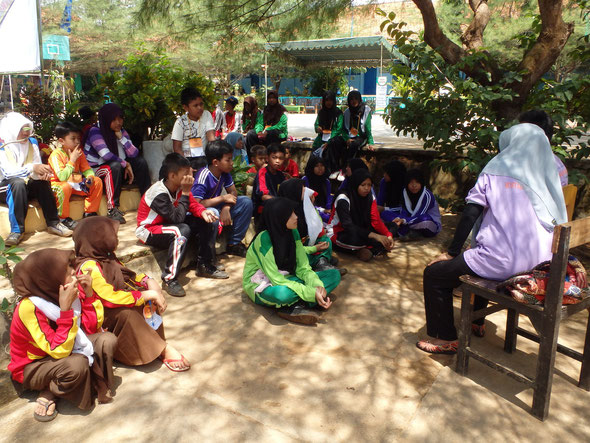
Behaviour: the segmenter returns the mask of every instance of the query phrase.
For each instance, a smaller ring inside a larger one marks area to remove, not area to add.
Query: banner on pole
[[[376,93],[375,112],[379,114],[383,114],[387,105],[388,89],[387,76],[381,76],[377,78]]]
[[[39,71],[41,66],[40,59],[37,12],[37,0],[20,0],[16,1],[6,0],[0,0],[0,46],[0,73],[19,73]]]

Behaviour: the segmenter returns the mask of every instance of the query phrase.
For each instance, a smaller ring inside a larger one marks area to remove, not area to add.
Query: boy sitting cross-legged
[[[219,222],[231,230],[231,234],[227,248],[227,254],[246,257],[246,247],[241,243],[246,233],[251,221],[253,206],[251,199],[246,196],[238,196],[231,174],[233,167],[233,148],[225,141],[217,140],[208,144],[206,151],[208,166],[201,169],[197,172],[195,182],[192,188],[192,193],[197,202],[215,212],[219,217]],[[221,195],[222,189],[226,190],[227,194]]]
[[[189,160],[177,153],[171,153],[165,157],[160,174],[163,179],[153,184],[143,196],[138,207],[136,236],[145,244],[159,248],[168,248],[168,255],[165,269],[162,274],[163,287],[170,295],[181,297],[187,295],[177,279],[178,274],[181,268],[189,239],[195,234],[199,235],[200,243],[199,260],[211,263],[213,259],[210,254],[208,245],[215,239],[215,227],[216,215],[195,201],[191,193],[191,188],[194,182]]]
[[[93,170],[89,165],[81,146],[81,130],[69,122],[62,122],[55,127],[55,135],[61,145],[50,154],[48,162],[54,172],[51,181],[51,187],[56,199],[58,214],[62,223],[69,229],[73,230],[77,223],[70,217],[69,201],[72,194],[85,196],[85,210],[84,217],[96,215],[100,205],[103,187],[102,180],[94,174]]]

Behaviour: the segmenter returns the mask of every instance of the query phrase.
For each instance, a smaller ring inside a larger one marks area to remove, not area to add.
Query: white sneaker
[[[73,232],[73,231],[66,227],[63,223],[60,222],[52,226],[48,226],[47,229],[49,233],[63,237],[68,237],[72,236]]]
[[[331,174],[330,173],[329,179],[333,180],[336,179],[341,172],[342,171],[336,171]]]
[[[337,179],[339,182],[343,182],[344,181],[346,177],[345,176],[342,172],[343,171],[339,171],[339,175],[338,175]]]

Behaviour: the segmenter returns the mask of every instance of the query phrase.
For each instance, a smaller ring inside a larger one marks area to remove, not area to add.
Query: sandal
[[[34,412],[34,417],[36,421],[43,422],[48,422],[53,420],[58,414],[57,408],[55,408],[53,414],[47,415],[48,410],[51,405],[56,404],[54,400],[49,400],[42,397],[36,398],[36,403],[44,407],[45,409],[45,415],[40,415]]]
[[[476,336],[476,337],[480,337],[480,338],[485,336],[485,324],[481,325],[476,324],[472,324],[471,327],[472,334]]]
[[[188,363],[182,354],[180,359],[161,359],[165,366],[169,369],[174,372],[184,372],[189,370],[190,368],[190,364],[186,365]],[[186,366],[183,368],[178,368],[171,365],[171,363],[175,363],[178,362],[182,363],[187,366]]]
[[[434,354],[445,354],[452,355],[457,353],[458,341],[454,341],[446,344],[440,344],[436,345],[427,340],[423,340],[416,342],[416,347],[422,351]]]

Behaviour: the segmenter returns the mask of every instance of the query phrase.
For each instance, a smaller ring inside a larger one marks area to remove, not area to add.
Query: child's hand
[[[223,197],[223,201],[225,204],[234,205],[235,205],[237,201],[237,197],[233,194],[227,193],[229,194],[224,195]]]
[[[394,241],[392,237],[386,236],[382,236],[382,238],[380,241],[381,243],[387,251],[391,251],[392,250],[394,245]]]
[[[328,242],[322,241],[324,242],[320,242],[315,245],[316,247],[316,252],[320,252],[325,250],[329,248]]]
[[[64,285],[60,285],[59,292],[59,304],[61,311],[66,311],[70,310],[73,303],[78,297],[77,280],[73,280],[68,283]]]
[[[215,214],[215,213],[209,210],[206,210],[201,213],[201,217],[208,223],[212,223],[219,219],[218,218]]]
[[[282,171],[284,175],[286,178],[286,180],[292,179],[293,177],[285,171]]]
[[[398,226],[399,226],[405,222],[404,220],[398,217],[399,218],[396,218],[392,221]]]
[[[327,309],[331,306],[332,302],[328,296],[326,291],[324,287],[316,287],[316,291],[315,296],[317,302],[322,308]]]
[[[194,177],[191,175],[185,175],[181,180],[181,190],[183,195],[190,195],[192,187],[194,183]]]
[[[116,131],[115,134],[117,138],[118,139],[120,140],[123,136],[122,131]]]
[[[225,226],[231,226],[233,223],[231,216],[230,209],[227,205],[221,210],[220,215],[220,219],[221,223]]]
[[[75,149],[70,152],[70,157],[69,155],[70,162],[74,163],[75,164],[82,154],[82,149],[79,144]]]
[[[86,178],[87,184],[90,186],[92,186],[93,182],[94,182],[93,177],[94,176],[90,176]]]
[[[167,305],[166,301],[162,293],[154,290],[147,290],[142,292],[142,296],[145,302],[152,301],[156,305],[158,313],[162,313],[166,311]]]
[[[124,172],[124,178],[127,179],[129,184],[132,184],[134,179],[134,174],[130,163],[127,163]]]
[[[33,167],[33,171],[40,179],[45,180],[50,180],[53,174],[53,172],[50,166],[49,165],[41,164],[34,164]]]
[[[81,285],[86,297],[90,297],[93,295],[92,282],[91,271],[90,269],[86,271],[87,272],[76,276],[78,283]]]
[[[322,134],[323,132],[323,128],[320,126],[319,125],[317,129],[316,130],[316,131],[318,134]]]

